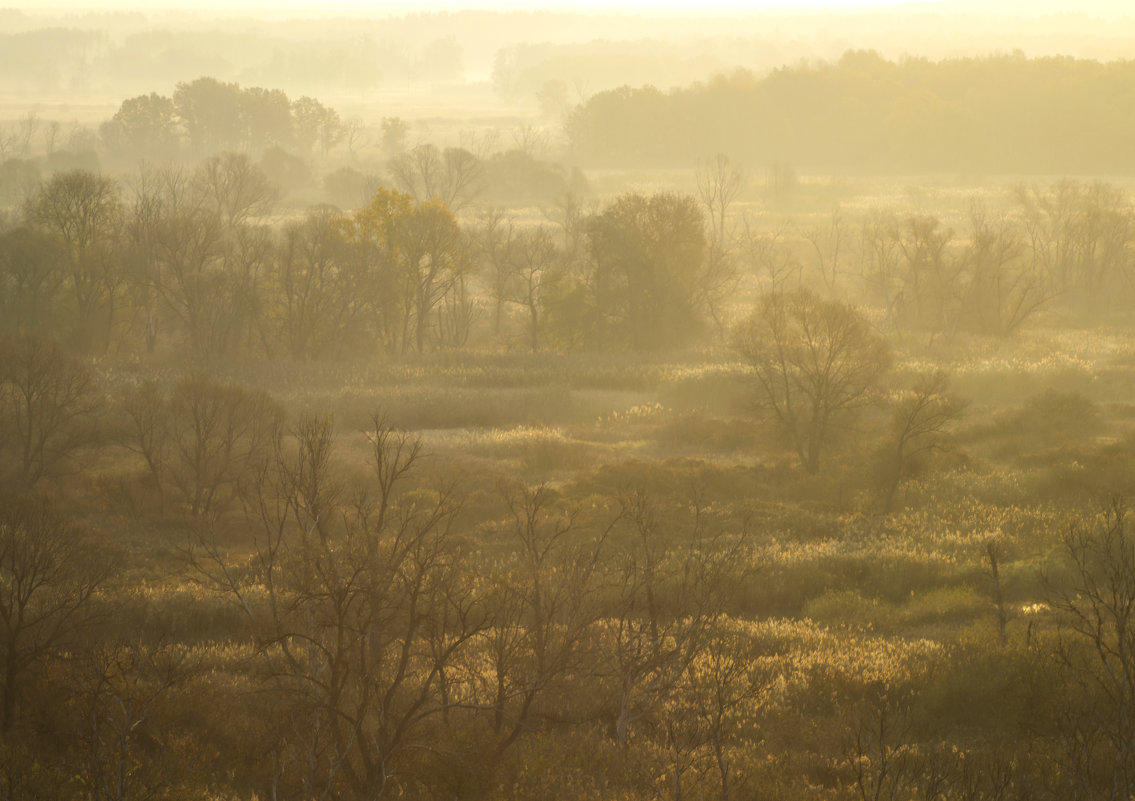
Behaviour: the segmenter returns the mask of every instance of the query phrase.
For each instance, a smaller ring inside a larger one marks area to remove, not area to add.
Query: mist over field
[[[109,10],[78,2],[0,11],[0,798],[146,800],[791,801],[1119,801],[1135,794],[1135,542],[1126,533],[1135,474],[1135,16],[1124,3],[887,3],[534,7],[269,3]]]

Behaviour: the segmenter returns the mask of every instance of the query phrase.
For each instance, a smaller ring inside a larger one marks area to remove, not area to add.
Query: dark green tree
[[[189,83],[178,83],[172,98],[178,119],[185,130],[189,145],[196,154],[203,155],[226,149],[238,148],[243,144],[245,126],[242,117],[241,91],[239,85],[232,83],[224,83],[209,77],[201,77]]]
[[[179,145],[175,104],[171,98],[154,93],[126,99],[112,118],[100,126],[100,135],[108,150],[118,156],[139,159],[166,160],[175,155]]]
[[[591,287],[598,314],[598,339],[605,344],[622,344],[638,349],[663,348],[685,342],[700,329],[704,319],[708,250],[701,209],[693,197],[669,193],[625,195],[587,221],[588,244],[593,266]]]

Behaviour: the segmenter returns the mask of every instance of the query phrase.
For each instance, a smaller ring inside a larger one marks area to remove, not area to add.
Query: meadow
[[[1091,325],[1053,307],[1007,338],[910,330],[894,336],[890,387],[937,369],[950,374],[952,391],[970,403],[964,416],[902,482],[894,509],[883,513],[876,455],[888,426],[886,402],[867,408],[836,438],[830,460],[818,475],[805,475],[774,422],[754,412],[751,369],[726,340],[679,352],[528,352],[501,346],[312,364],[271,361],[218,366],[213,376],[270,394],[293,422],[314,411],[333,422],[333,467],[341,505],[372,482],[375,415],[422,446],[403,508],[436,503],[438,487],[463,498],[452,523],[462,566],[493,584],[510,575],[520,603],[536,603],[520,576],[543,575],[570,598],[572,586],[598,608],[561,607],[552,629],[565,638],[575,625],[588,631],[561,643],[563,663],[543,674],[529,663],[547,646],[526,638],[506,671],[490,649],[507,624],[477,633],[448,681],[462,699],[416,732],[426,743],[443,743],[449,769],[408,768],[403,787],[497,798],[908,797],[1017,798],[1050,792],[1076,770],[1074,740],[1095,708],[1083,684],[1096,668],[1061,600],[1082,581],[1067,550],[1068,533],[1092,525],[1135,481],[1135,407],[1130,403],[1135,335],[1118,315]],[[257,514],[245,487],[234,487],[207,527],[157,496],[139,457],[112,444],[92,471],[60,480],[80,501],[90,526],[122,542],[124,561],[139,565],[103,588],[103,603],[132,607],[140,626],[194,667],[164,694],[173,708],[209,690],[230,710],[255,702],[256,663],[269,635],[242,609],[256,601],[194,568],[202,547],[235,564],[262,559],[263,536],[247,533]],[[155,376],[172,384],[177,370],[110,366],[102,377],[108,388]],[[590,547],[604,548],[604,579],[569,573]],[[525,518],[516,493],[537,490],[549,496]],[[237,768],[227,793],[252,792],[253,776]],[[539,621],[534,607],[518,613],[527,638]],[[763,281],[747,275],[752,294],[734,298],[738,308],[752,302]],[[477,720],[496,704],[505,729]],[[524,561],[536,552],[561,559],[556,567]],[[128,536],[107,531],[126,508]],[[545,536],[546,551],[528,551],[525,536]],[[943,218],[965,204],[942,199]],[[194,722],[210,732],[233,721]],[[261,725],[247,710],[246,734]],[[481,744],[465,739],[488,725]],[[870,209],[877,201],[854,200],[848,205]]]
[[[13,797],[141,798],[784,799],[1089,799],[1135,783],[1132,591],[1135,565],[1123,504],[1135,489],[1135,333],[1129,313],[1135,222],[1126,180],[871,175],[741,170],[726,207],[712,201],[733,168],[568,170],[532,153],[474,153],[408,145],[420,172],[399,183],[396,157],[310,156],[322,173],[378,181],[363,205],[315,206],[336,199],[315,176],[270,191],[264,165],[236,153],[110,179],[82,169],[54,172],[117,198],[106,238],[76,247],[51,217],[51,172],[4,214],[0,254],[3,277],[0,612],[10,653],[0,659],[0,785]],[[762,363],[741,335],[783,298],[848,318],[875,361],[861,399],[832,413],[814,464],[758,381]],[[422,195],[429,157],[485,170],[477,192]],[[265,191],[243,206],[220,191],[234,175]],[[407,229],[435,232],[444,245],[409,258]],[[449,271],[407,291],[401,280],[434,263]],[[468,120],[449,116],[434,126],[458,137]]]

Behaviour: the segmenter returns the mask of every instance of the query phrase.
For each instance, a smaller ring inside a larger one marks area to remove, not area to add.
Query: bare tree
[[[894,291],[897,318],[906,323],[924,326],[936,331],[951,331],[957,326],[960,295],[959,267],[950,254],[949,246],[954,238],[954,230],[942,227],[940,219],[932,216],[910,216],[892,230],[901,259],[900,264],[899,285]]]
[[[845,761],[851,773],[855,796],[861,801],[895,801],[910,797],[916,790],[919,770],[918,751],[907,742],[909,735],[906,719],[910,700],[901,687],[892,687],[879,682],[868,687],[854,726],[847,734]]]
[[[345,334],[365,310],[365,293],[361,291],[359,277],[351,267],[338,226],[339,214],[331,207],[310,209],[303,219],[285,225],[270,266],[270,307],[266,311],[269,324],[292,358],[304,360],[312,359],[344,345]]]
[[[527,328],[530,347],[534,353],[539,350],[541,344],[540,335],[542,324],[542,295],[547,273],[561,260],[551,233],[545,227],[523,230],[512,243],[510,265],[510,300],[520,305],[526,310],[528,318]]]
[[[571,191],[557,198],[552,208],[543,208],[542,213],[559,231],[561,235],[560,248],[564,255],[564,269],[570,271],[578,268],[585,259],[586,237],[586,221],[590,215],[582,199]]]
[[[168,758],[167,750],[170,731],[162,729],[157,712],[160,702],[189,677],[193,669],[184,650],[162,643],[152,645],[136,640],[109,643],[98,646],[83,660],[75,683],[81,717],[76,723],[84,757],[77,772],[81,783],[93,799],[100,801],[129,801],[155,798],[169,787],[171,776],[163,764]]]
[[[164,496],[165,467],[169,458],[169,438],[171,433],[168,404],[156,382],[148,381],[140,385],[128,389],[119,400],[119,407],[125,419],[123,438],[125,445],[143,458],[160,498]]]
[[[768,291],[779,292],[793,288],[800,284],[803,268],[796,256],[784,241],[786,230],[782,227],[768,233],[763,232],[755,225],[753,220],[746,215],[737,247],[738,257],[742,266],[751,274],[755,276]]]
[[[28,112],[24,118],[18,123],[18,150],[25,157],[30,156],[32,149],[32,142],[40,126],[40,121],[36,112],[34,110]]]
[[[1130,251],[1135,235],[1135,220],[1124,192],[1118,187],[1101,182],[1084,183],[1066,178],[1048,189],[1017,187],[1017,198],[1022,208],[1030,247],[1033,272],[1045,276],[1047,292],[1062,294],[1094,310],[1129,291],[1132,277]]]
[[[970,214],[971,228],[970,239],[959,258],[968,279],[964,310],[972,319],[971,326],[979,333],[1001,336],[1012,334],[1052,298],[1052,293],[1045,288],[1042,274],[1023,262],[1023,241],[1015,225],[1005,217],[993,218],[981,207],[975,205]]]
[[[123,261],[137,316],[142,318],[140,322],[147,353],[153,353],[156,347],[161,327],[160,295],[158,289],[161,283],[159,248],[159,239],[163,220],[179,202],[185,191],[181,188],[189,180],[184,172],[172,168],[156,169],[144,165],[130,184],[132,198],[123,229]]]
[[[1135,789],[1135,539],[1129,534],[1126,508],[1117,501],[1094,520],[1073,526],[1063,538],[1063,550],[1071,570],[1070,583],[1053,591],[1052,604],[1063,615],[1062,624],[1069,637],[1059,653],[1060,660],[1070,672],[1071,679],[1088,698],[1082,713],[1071,721],[1069,780],[1078,790],[1077,797],[1100,797],[1115,801],[1130,798]]]
[[[45,124],[43,136],[45,154],[49,156],[54,154],[61,129],[61,123],[56,120],[51,120]]]
[[[473,153],[460,148],[448,148],[441,150],[429,143],[420,145],[391,159],[389,168],[399,189],[409,194],[421,203],[437,199],[454,212],[458,212],[481,193],[484,187],[483,165]]]
[[[269,212],[278,198],[279,192],[256,165],[244,153],[223,153],[206,160],[195,173],[193,179],[197,189],[209,208],[216,213],[230,229],[252,218],[263,216]]]
[[[167,322],[182,330],[196,356],[212,358],[224,355],[244,339],[246,343],[266,322],[260,317],[259,292],[273,254],[271,231],[265,226],[251,224],[248,220],[266,210],[264,197],[256,198],[256,179],[242,174],[244,168],[219,156],[193,174],[176,168],[143,169],[134,184],[134,200],[124,236],[124,261],[129,272],[148,351],[154,348]]]
[[[740,167],[732,163],[726,155],[718,152],[713,159],[698,163],[695,174],[699,197],[708,214],[711,233],[711,243],[715,247],[724,249],[726,240],[726,217],[730,207],[744,184],[744,174]]]
[[[968,403],[949,392],[949,377],[944,371],[938,371],[917,377],[911,390],[900,395],[894,402],[891,421],[892,437],[890,450],[885,453],[884,469],[886,478],[883,508],[884,514],[891,510],[896,491],[909,470],[910,461],[920,454],[942,447],[949,428],[963,415]]]
[[[0,732],[7,736],[17,722],[23,698],[24,681],[30,672],[56,649],[62,646],[88,623],[90,602],[96,590],[107,576],[106,565],[85,545],[81,534],[71,522],[44,499],[21,494],[0,500]]]
[[[718,786],[716,796],[723,801],[745,796],[749,781],[735,766],[735,739],[742,726],[751,726],[768,689],[768,680],[759,664],[756,645],[742,622],[719,614],[707,629],[703,643],[678,679],[665,702],[652,711],[650,722],[660,749],[658,759],[663,769],[651,771],[659,795],[677,801],[688,798],[708,798],[713,796],[712,785]]]
[[[483,193],[485,189],[484,167],[480,158],[468,150],[461,148],[446,148],[443,153],[445,188],[442,197],[447,206],[457,213]]]
[[[731,163],[726,155],[719,153],[712,160],[698,163],[696,170],[696,179],[699,198],[707,211],[710,233],[706,259],[706,270],[702,280],[698,284],[698,291],[701,296],[697,305],[704,307],[715,324],[719,334],[725,333],[726,321],[720,304],[736,287],[740,275],[735,265],[733,250],[727,240],[726,218],[733,203],[743,186],[745,178],[741,168]]]
[[[438,342],[447,347],[460,348],[466,345],[472,332],[477,313],[476,299],[471,291],[467,273],[463,271],[457,274],[454,282],[436,306],[437,321],[436,326]]]
[[[270,735],[278,764],[289,766],[273,778],[278,791],[312,799],[397,797],[415,788],[414,766],[429,758],[447,709],[447,672],[486,619],[470,593],[471,580],[450,530],[459,507],[452,493],[442,490],[433,500],[399,491],[419,458],[419,445],[378,423],[371,435],[375,458],[371,466],[380,491],[376,497],[356,499],[354,512],[337,506],[328,477],[331,463],[325,426],[317,422],[295,430],[297,450],[294,456],[281,449],[275,461],[265,464],[245,495],[249,519],[259,532],[257,547],[247,567],[205,537],[193,553],[198,577],[233,599],[248,618],[265,667],[264,680],[286,700],[274,707]]]
[[[96,418],[103,400],[91,373],[83,363],[63,352],[50,342],[33,338],[24,338],[0,345],[0,446],[13,445],[18,454],[19,481],[29,488],[45,476],[57,474],[79,450],[97,440]]]
[[[465,673],[469,678],[474,711],[487,716],[487,740],[477,751],[487,780],[492,780],[503,755],[527,733],[540,728],[542,715],[556,714],[558,696],[595,671],[588,645],[593,626],[603,613],[597,596],[603,584],[603,559],[613,522],[590,534],[578,508],[565,504],[551,488],[540,485],[532,487],[508,486],[501,489],[508,511],[501,528],[516,549],[486,591],[486,604],[495,611],[471,652]]]
[[[7,335],[48,336],[59,323],[56,310],[69,274],[66,253],[56,240],[43,232],[29,228],[21,227],[0,235],[0,328]]]
[[[494,333],[501,334],[504,315],[504,306],[508,298],[511,273],[514,232],[514,221],[498,208],[489,208],[478,216],[477,224],[471,237],[476,262],[487,278],[494,305]]]
[[[997,611],[998,632],[1000,642],[1003,648],[1008,643],[1007,630],[1008,614],[1006,608],[999,566],[1001,550],[992,536],[986,543],[986,556],[989,564],[994,600]]]
[[[394,157],[399,155],[405,150],[405,141],[410,127],[405,121],[398,117],[384,117],[381,121],[381,148],[388,157]]]
[[[833,206],[828,219],[805,230],[803,236],[811,245],[817,259],[817,266],[823,280],[829,289],[835,290],[837,284],[841,254],[845,238],[845,228],[838,204]]]
[[[0,161],[7,161],[13,153],[16,144],[18,140],[18,134],[13,124],[0,125]]]
[[[367,130],[364,122],[359,117],[352,117],[345,121],[342,126],[342,136],[347,148],[348,158],[353,161],[356,157],[359,150],[366,146],[367,142]]]
[[[207,518],[228,494],[234,493],[240,481],[250,476],[272,451],[282,422],[283,412],[266,393],[219,382],[201,373],[194,373],[182,378],[173,388],[167,402],[165,464],[160,472],[181,496],[189,512],[196,518]]]
[[[232,346],[242,339],[247,352],[253,352],[259,343],[268,343],[267,326],[262,301],[270,267],[275,257],[274,229],[266,225],[255,225],[246,223],[235,228],[228,237],[223,270],[230,279],[228,301],[224,313],[216,316],[216,324],[228,333]],[[225,343],[217,352],[221,354],[229,343]]]
[[[888,214],[872,213],[864,219],[858,237],[858,260],[861,267],[861,277],[874,300],[885,305],[887,321],[896,325],[900,322],[897,318],[901,289],[899,280],[900,258],[897,233],[898,223]]]
[[[154,260],[150,267],[151,285],[188,337],[191,348],[199,356],[219,356],[227,350],[236,337],[232,305],[241,295],[237,282],[240,277],[224,270],[227,243],[224,221],[216,212],[204,206],[189,206],[162,214],[155,227]]]
[[[403,271],[404,285],[408,291],[407,315],[404,319],[402,342],[404,351],[410,342],[409,325],[413,321],[413,344],[418,352],[424,352],[431,311],[457,287],[462,285],[462,278],[468,270],[468,252],[465,239],[450,209],[438,202],[422,203],[400,222],[397,246]]]
[[[76,306],[75,341],[81,349],[106,348],[114,321],[115,306],[122,284],[122,278],[113,251],[122,221],[122,205],[119,199],[117,185],[113,180],[82,170],[57,173],[29,200],[25,210],[28,219],[58,240],[67,254],[71,284]]]
[[[526,155],[537,159],[542,158],[548,147],[549,141],[548,131],[543,128],[526,124],[513,129],[511,133],[511,137],[516,150]]]
[[[681,535],[676,547],[667,548],[665,542],[673,537],[666,531],[659,504],[643,491],[633,491],[620,498],[620,518],[630,529],[633,544],[612,564],[612,577],[618,594],[613,614],[604,621],[597,635],[605,660],[605,672],[615,696],[613,729],[616,742],[626,750],[632,726],[641,719],[660,721],[668,728],[666,705],[682,694],[682,682],[708,645],[710,633],[737,581],[747,573],[741,555],[745,537],[729,537],[710,531],[702,499],[695,494],[686,511],[690,517],[688,533]]]
[[[753,645],[744,633],[731,626],[733,622],[720,618],[716,622],[702,657],[691,664],[686,680],[694,702],[694,711],[701,723],[712,754],[722,801],[731,801],[745,786],[745,780],[737,776],[727,748],[728,739],[744,721],[750,719],[753,710],[768,693],[768,679],[758,665]]]
[[[734,345],[750,364],[756,384],[755,406],[774,419],[792,444],[803,467],[812,474],[818,471],[823,451],[848,414],[873,401],[877,384],[890,366],[889,346],[854,308],[842,302],[823,300],[807,289],[788,293],[772,293],[762,296],[751,316],[737,328]]]

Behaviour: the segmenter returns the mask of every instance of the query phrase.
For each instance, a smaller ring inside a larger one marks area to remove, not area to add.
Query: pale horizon
[[[995,3],[972,0],[760,0],[753,2],[718,0],[695,4],[685,0],[627,0],[614,4],[597,0],[577,0],[543,3],[502,0],[431,0],[417,3],[397,2],[367,2],[363,0],[337,0],[316,4],[309,0],[242,0],[236,3],[226,3],[221,0],[187,3],[183,0],[154,0],[141,5],[136,2],[106,3],[95,0],[57,0],[49,6],[13,8],[26,13],[41,14],[87,12],[148,12],[223,13],[230,15],[253,13],[270,15],[308,13],[314,16],[353,14],[365,16],[382,16],[479,10],[503,12],[518,11],[674,17],[745,16],[764,14],[871,12],[938,12],[1004,16],[1038,16],[1067,15],[1109,18],[1131,17],[1133,13],[1131,5],[1121,0],[1091,0],[1071,6],[1062,0],[1005,0]]]

